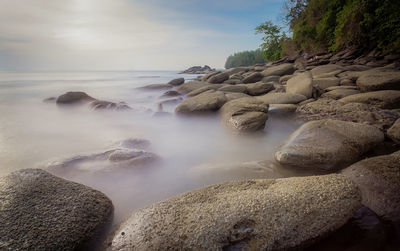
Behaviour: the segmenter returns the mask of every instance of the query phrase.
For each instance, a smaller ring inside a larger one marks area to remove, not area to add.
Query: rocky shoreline
[[[271,116],[289,116],[305,122],[279,146],[275,153],[275,163],[301,170],[318,169],[328,174],[304,177],[276,178],[225,182],[184,193],[136,211],[109,236],[105,248],[112,250],[177,250],[181,249],[202,250],[272,250],[303,249],[318,250],[328,247],[344,234],[362,233],[352,240],[343,241],[342,248],[396,249],[400,247],[400,145],[400,55],[382,55],[375,52],[363,55],[357,49],[334,53],[323,53],[311,56],[299,56],[261,65],[234,68],[223,71],[206,69],[208,73],[188,82],[182,78],[172,80],[168,83],[145,86],[140,90],[165,90],[155,114],[166,113],[162,108],[169,103],[176,104],[175,114],[182,117],[218,114],[222,125],[235,134],[247,134],[263,131]],[[0,249],[9,250],[88,249],[87,243],[99,239],[99,233],[106,231],[114,208],[111,201],[103,194],[90,188],[58,178],[42,170],[28,169],[15,172],[0,179]],[[82,167],[88,162],[97,161],[107,169],[156,166],[160,158],[148,150],[150,144],[147,140],[128,139],[101,153],[77,156],[53,163],[45,168],[53,173],[62,172],[72,168],[85,171]],[[44,100],[63,106],[88,104],[94,109],[127,110],[131,108],[125,104],[96,100],[85,93],[69,92],[57,98]],[[184,73],[201,71],[197,68]]]

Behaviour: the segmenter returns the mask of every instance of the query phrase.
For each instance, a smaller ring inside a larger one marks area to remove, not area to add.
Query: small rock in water
[[[56,103],[60,105],[67,104],[75,104],[94,101],[97,100],[83,92],[67,92],[67,93],[62,95],[57,98]]]

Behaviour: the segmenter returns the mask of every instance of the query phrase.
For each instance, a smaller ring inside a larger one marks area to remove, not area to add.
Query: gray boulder
[[[249,98],[252,97],[248,95],[243,93],[227,92],[225,92],[225,95],[227,99],[227,103],[228,102],[232,100],[241,98],[245,98],[245,97]]]
[[[283,93],[269,93],[267,94],[262,96],[258,96],[257,98],[267,104],[296,104],[306,100],[307,98],[303,95],[299,94]]]
[[[189,114],[209,112],[215,111],[219,109],[223,105],[228,101],[224,93],[220,91],[207,91],[196,96],[189,98],[185,100],[176,107],[175,112],[177,114]]]
[[[286,114],[290,114],[295,112],[297,108],[297,105],[293,104],[270,104],[269,109],[269,113],[272,114],[279,114],[281,115]]]
[[[345,97],[348,96],[360,93],[360,91],[352,89],[348,89],[342,88],[343,89],[338,89],[327,92],[321,95],[321,97],[336,99],[340,99]]]
[[[257,96],[265,94],[274,89],[274,84],[272,83],[256,82],[258,83],[248,84],[246,85],[247,89],[247,93],[252,96]]]
[[[305,168],[312,167],[330,170],[334,170],[337,168],[343,168],[347,165],[358,161],[362,155],[384,140],[384,134],[377,128],[373,126],[351,122],[347,122],[336,120],[320,120],[306,123],[293,133],[275,153],[275,158],[280,164],[301,167]]]
[[[59,105],[65,105],[74,104],[85,103],[90,102],[96,100],[96,99],[90,96],[84,92],[68,92],[62,95],[57,98],[56,103]]]
[[[369,71],[363,72],[357,80],[357,84],[362,91],[365,92],[375,91],[382,90],[400,90],[400,71],[385,72],[381,72],[372,70],[373,71]]]
[[[193,97],[210,90],[217,90],[225,85],[221,84],[207,84],[202,87],[194,90],[186,94],[187,97]]]
[[[379,91],[364,93],[357,94],[348,96],[341,99],[339,101],[347,103],[352,103],[354,102],[359,103],[363,103],[376,106],[381,108],[388,109],[395,109],[400,108],[400,91],[394,90],[381,90],[383,91]]]
[[[208,84],[206,82],[196,81],[191,81],[186,83],[185,83],[176,88],[176,91],[182,94],[186,94],[191,92],[192,91],[200,88]]]
[[[261,82],[267,83],[271,82],[278,83],[280,82],[280,78],[282,77],[278,76],[272,76],[274,75],[270,76],[264,77],[261,79]]]
[[[59,178],[39,169],[27,169],[14,172],[0,179],[0,250],[87,250],[94,247],[92,242],[101,235],[111,222],[113,214],[113,206],[111,201],[102,193],[80,184],[72,182]]]
[[[239,132],[251,132],[264,129],[267,118],[268,109],[268,105],[254,98],[240,98],[227,102],[221,109],[221,118],[223,122],[226,126],[234,131]]]
[[[224,72],[221,72],[221,73],[214,75],[208,79],[207,78],[207,82],[217,84],[222,83],[227,80],[229,79],[229,74]]]
[[[287,81],[286,90],[287,93],[295,94],[299,94],[303,95],[308,98],[312,97],[313,86],[313,82],[311,74],[308,72],[303,72],[305,73],[300,73],[295,75]]]
[[[259,81],[264,78],[264,75],[258,72],[253,72],[255,73],[252,73],[246,77],[244,78],[242,82],[246,84],[247,83],[254,83]]]
[[[184,83],[185,82],[184,78],[176,78],[178,79],[174,79],[167,83],[168,84],[174,86],[178,86]]]
[[[241,84],[239,85],[226,85],[218,89],[219,91],[228,92],[232,92],[243,93],[247,92],[247,88],[246,85]]]
[[[294,65],[289,63],[285,63],[276,66],[272,66],[268,68],[261,72],[263,76],[267,77],[268,76],[279,76],[288,75],[292,74],[295,70]]]
[[[398,119],[397,119],[393,125],[388,129],[387,133],[388,137],[392,139],[394,141],[398,143],[400,143],[400,118]]]
[[[364,159],[343,170],[341,173],[349,178],[360,188],[362,196],[362,203],[371,209],[380,216],[387,217],[387,218],[396,217],[399,221],[400,209],[400,151],[393,153],[393,154]]]
[[[323,90],[329,87],[336,86],[338,86],[340,83],[340,79],[335,77],[331,77],[329,78],[315,78],[312,80],[313,84],[313,86],[315,86]]]
[[[287,250],[293,248],[300,249],[344,225],[360,206],[360,197],[359,192],[355,185],[342,175],[331,175],[296,178],[253,180],[228,182],[199,189],[188,192],[136,211],[130,217],[115,233],[110,247],[114,250],[173,250],[178,248],[185,250]]]
[[[312,69],[311,72],[312,75],[315,79],[318,75],[319,78],[326,77],[331,77],[336,75],[344,71],[345,69],[341,66],[333,64],[328,64],[326,65],[318,66]]]
[[[175,91],[166,91],[166,92],[162,94],[161,98],[167,97],[171,97],[180,96],[181,94],[179,92]]]

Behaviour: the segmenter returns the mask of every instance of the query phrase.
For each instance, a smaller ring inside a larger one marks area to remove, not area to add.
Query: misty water
[[[270,115],[264,132],[251,135],[235,135],[222,126],[217,114],[211,116],[182,118],[172,114],[176,103],[162,108],[171,114],[155,115],[161,94],[166,90],[154,91],[146,91],[135,89],[148,84],[165,83],[174,78],[183,77],[187,80],[194,79],[196,75],[179,75],[175,72],[50,72],[33,73],[23,72],[0,72],[0,176],[5,175],[15,170],[26,168],[46,168],[50,163],[79,155],[103,152],[115,148],[116,142],[129,138],[142,138],[151,141],[150,151],[160,156],[162,160],[153,165],[142,168],[115,168],[102,172],[95,162],[81,170],[49,171],[66,179],[87,185],[103,192],[112,200],[115,207],[114,224],[118,224],[134,210],[177,194],[199,187],[224,181],[252,178],[269,178],[308,175],[293,169],[280,167],[273,160],[274,150],[301,124],[289,118]],[[127,111],[93,111],[86,106],[70,108],[60,108],[54,103],[46,103],[42,100],[49,97],[56,97],[68,91],[83,91],[98,99],[116,102],[124,101],[134,109]]]

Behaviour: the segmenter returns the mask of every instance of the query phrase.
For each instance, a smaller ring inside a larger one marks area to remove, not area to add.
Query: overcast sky
[[[254,27],[267,20],[279,21],[283,11],[282,7],[284,0],[0,0],[1,5],[0,12],[0,70],[180,70],[190,66],[207,64],[213,67],[223,67],[227,56],[235,52],[259,48],[260,36],[254,35]]]

